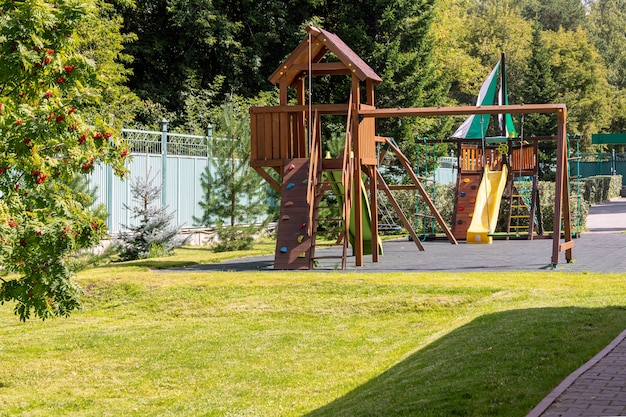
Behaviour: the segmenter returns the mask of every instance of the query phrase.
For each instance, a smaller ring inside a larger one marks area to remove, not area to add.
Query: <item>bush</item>
[[[620,196],[622,185],[622,175],[599,175],[582,179],[581,181],[584,185],[584,190],[583,195],[585,200],[591,204],[598,203],[615,198]]]
[[[254,240],[253,235],[256,229],[255,227],[245,226],[219,226],[216,230],[218,241],[212,248],[215,252],[223,252],[241,250],[247,250],[252,249]]]
[[[583,230],[586,226],[586,221],[589,210],[589,204],[585,197],[585,184],[581,180],[580,189],[580,193],[582,197],[580,200],[580,208],[578,205],[578,198],[576,197],[578,192],[578,186],[574,180],[570,185],[570,196],[575,197],[570,199],[570,208],[572,227],[574,231],[578,231],[578,225]],[[554,207],[556,199],[555,192],[555,182],[540,181],[540,204],[543,221],[544,230],[551,231],[553,230]]]

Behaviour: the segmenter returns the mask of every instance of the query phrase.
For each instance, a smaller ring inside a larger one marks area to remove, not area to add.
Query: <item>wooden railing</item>
[[[482,172],[485,165],[489,166],[490,170],[502,170],[502,163],[500,151],[496,148],[486,148],[483,156],[483,149],[476,145],[461,145],[460,166],[461,172]]]
[[[536,154],[535,150],[533,146],[526,146],[520,147],[518,146],[511,149],[511,154],[509,163],[512,171],[534,171],[536,166]]]
[[[316,207],[317,190],[321,177],[322,156],[321,141],[321,135],[319,131],[320,124],[319,115],[316,111],[312,121],[312,135],[311,146],[309,152],[309,169],[307,183],[307,203],[309,208],[308,235],[313,237],[315,224],[314,218]]]
[[[307,148],[306,141],[305,113],[301,111],[285,111],[281,108],[274,109],[270,108],[251,108],[250,112],[251,120],[251,162],[257,161],[280,160],[292,158],[301,158],[306,157]]]

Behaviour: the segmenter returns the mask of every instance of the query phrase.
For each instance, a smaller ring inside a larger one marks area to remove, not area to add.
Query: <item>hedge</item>
[[[586,197],[586,187],[589,183],[581,181],[579,185],[574,180],[570,185],[570,208],[573,231],[584,230],[589,207]],[[454,207],[455,184],[437,184],[435,193],[433,194],[432,184],[426,184],[425,187],[438,210],[447,224],[451,226]],[[555,193],[555,183],[541,181],[539,185],[540,193],[540,204],[544,230],[550,232],[553,228]],[[413,223],[417,212],[429,215],[429,211],[422,208],[423,204],[416,210],[415,193],[410,191],[393,191],[394,197],[399,203],[408,219]],[[381,222],[386,223],[402,224],[391,207],[385,196],[381,194],[378,199],[381,206]],[[504,230],[506,226],[506,220],[508,213],[507,200],[504,196],[499,219],[498,230]],[[435,233],[442,233],[441,228],[435,224]],[[621,190],[621,175],[617,182]],[[430,224],[424,231],[430,233]],[[578,198],[579,186],[582,199]],[[615,193],[612,187],[610,193]],[[618,190],[616,196],[620,195]]]
[[[581,181],[584,185],[584,190],[583,195],[585,200],[591,204],[597,203],[619,197],[622,187],[622,175],[599,175],[581,179]]]

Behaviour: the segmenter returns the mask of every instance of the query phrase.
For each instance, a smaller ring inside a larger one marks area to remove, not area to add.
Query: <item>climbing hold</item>
[[[476,185],[472,185],[471,188],[473,190],[474,190],[478,187]]]
[[[287,221],[291,218],[287,215],[283,215],[282,218],[283,221]]]
[[[469,216],[471,219],[473,217],[473,213],[470,213]]]
[[[464,183],[468,183],[470,181],[469,178],[464,178],[463,181]]]
[[[470,203],[475,203],[476,200],[473,198],[471,200],[470,198]]]
[[[287,253],[288,250],[286,246],[285,248],[284,246],[280,248],[280,252],[283,253]]]
[[[293,201],[287,201],[286,203],[285,201],[284,207],[292,207],[294,205]]]
[[[302,182],[303,184],[307,184],[308,183],[308,179],[306,177]]]
[[[466,195],[465,192],[461,192],[460,195],[462,197],[464,197]]]
[[[464,206],[459,206],[459,211],[463,211],[465,209]]]
[[[304,235],[299,235],[297,238],[297,242],[299,243],[303,243],[302,242],[304,238]]]
[[[286,189],[289,190],[295,187],[295,183],[289,183],[288,185],[287,183]]]
[[[301,258],[305,258],[306,256],[306,252],[302,252],[300,253],[299,253],[298,257]]]
[[[458,219],[457,224],[462,224],[463,222],[463,220],[459,220]]]
[[[302,224],[301,222],[300,229],[301,229],[305,228],[307,224],[304,222]]]
[[[294,164],[290,164],[288,168],[290,170],[291,170],[295,169],[295,165]]]

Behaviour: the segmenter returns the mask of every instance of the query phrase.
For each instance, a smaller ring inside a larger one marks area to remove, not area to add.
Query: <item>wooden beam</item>
[[[446,223],[423,187],[418,177],[414,172],[410,163],[406,157],[396,145],[392,142],[388,141],[389,146],[395,151],[399,161],[404,167],[407,173],[415,185],[423,199],[428,206],[432,214],[452,244],[457,244],[457,241]]]
[[[386,195],[392,204],[395,210],[404,226],[412,237],[416,245],[421,252],[425,250],[413,228],[409,221],[404,214],[400,206],[393,196],[389,187],[382,176],[376,168],[376,180],[379,184],[380,188]]]
[[[261,177],[265,179],[270,185],[275,190],[280,194],[282,193],[282,189],[281,185],[262,168],[260,167],[253,167]]]
[[[267,167],[282,166],[285,162],[281,159],[265,159],[261,160],[254,160],[250,162],[250,166],[254,168],[259,167]]]
[[[360,111],[359,114],[364,117],[384,118],[399,117],[425,117],[462,115],[483,114],[502,114],[500,113],[512,114],[556,113],[560,120],[564,120],[566,109],[565,104],[527,104],[523,105],[505,105],[483,106],[434,107],[432,108],[406,108],[384,109],[365,109]]]
[[[371,238],[372,262],[379,262],[379,252],[378,248],[379,244],[378,225],[378,206],[377,183],[376,176],[377,168],[374,166],[367,166],[368,176],[370,179],[370,187],[369,194],[370,192],[371,225],[371,232],[372,240]]]
[[[284,112],[288,113],[305,112],[309,111],[309,105],[285,105],[283,106],[278,106],[250,107],[250,112],[254,114],[257,113],[265,113]],[[348,113],[348,104],[313,104],[311,107],[313,112],[317,111],[320,114],[337,114],[339,115]]]

